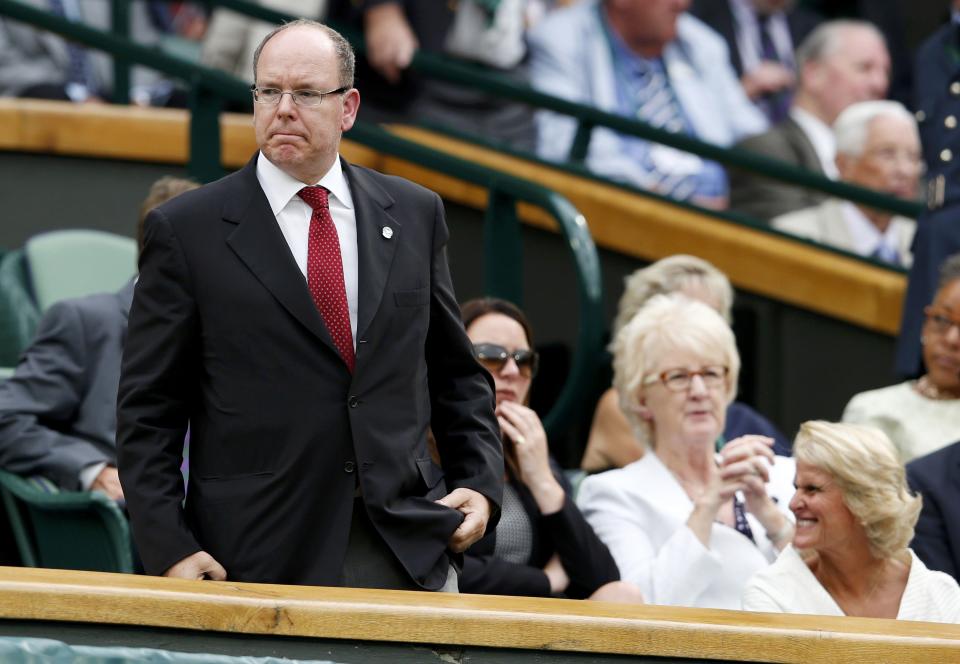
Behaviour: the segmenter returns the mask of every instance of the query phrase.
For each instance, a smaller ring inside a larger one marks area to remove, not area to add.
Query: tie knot
[[[324,209],[328,209],[328,199],[329,191],[325,188],[321,186],[309,186],[301,189],[298,193],[299,197],[310,206],[313,210]]]

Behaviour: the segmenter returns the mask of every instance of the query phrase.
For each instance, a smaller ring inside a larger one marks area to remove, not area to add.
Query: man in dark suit
[[[907,466],[907,477],[911,488],[923,497],[923,505],[911,546],[921,560],[931,569],[943,571],[960,580],[960,506],[960,442],[954,444],[910,462]]]
[[[135,537],[147,572],[185,578],[439,590],[455,588],[450,551],[462,552],[495,522],[502,493],[503,462],[491,380],[475,360],[461,324],[445,255],[447,234],[440,197],[412,183],[348,164],[337,155],[342,132],[352,128],[361,99],[353,84],[353,52],[337,32],[310,20],[285,24],[266,37],[255,55],[254,128],[260,150],[242,170],[157,209],[150,215],[124,355],[118,405],[119,467]],[[191,428],[190,475],[185,504],[177,461],[188,422]],[[427,429],[433,431],[443,468],[433,465],[427,447]]]
[[[890,62],[882,35],[870,23],[843,20],[823,23],[809,35],[796,54],[799,82],[788,118],[765,133],[743,140],[738,147],[836,179],[838,174],[835,162],[836,148],[831,126],[841,111],[853,103],[884,98],[888,87]],[[766,222],[781,215],[817,205],[827,198],[822,193],[773,180],[756,173],[730,169],[731,193],[731,209]]]
[[[132,281],[115,293],[103,293],[57,302],[45,312],[32,344],[23,352],[13,377],[0,383],[0,468],[22,475],[43,475],[65,490],[99,490],[117,501],[123,497],[116,466],[116,401],[122,349],[134,287]],[[165,177],[155,182],[143,204],[138,227],[138,244],[142,247],[142,226],[144,217],[150,209],[183,192],[197,187],[197,183],[179,178]]]
[[[925,318],[923,310],[932,301],[939,282],[939,266],[951,255],[960,251],[960,223],[957,218],[960,207],[960,98],[960,64],[956,56],[960,42],[960,0],[953,0],[952,5],[954,18],[923,43],[917,53],[914,72],[914,101],[926,167],[927,193],[927,210],[920,216],[913,249],[915,259],[910,274],[896,356],[896,373],[905,377],[914,377],[923,373],[921,350],[921,330]]]
[[[694,0],[690,11],[721,34],[728,45],[731,63],[747,94],[765,113],[772,124],[782,121],[788,108],[795,82],[795,49],[816,26],[820,21],[819,15],[797,6],[793,0]]]

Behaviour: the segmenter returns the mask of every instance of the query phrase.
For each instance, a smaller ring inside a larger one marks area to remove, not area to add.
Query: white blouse
[[[631,465],[584,478],[579,488],[577,502],[583,514],[601,540],[607,545],[619,568],[622,580],[638,585],[648,603],[691,607],[739,609],[743,588],[750,577],[775,559],[777,554],[760,522],[747,512],[747,519],[756,540],[756,544],[735,529],[720,523],[713,524],[709,548],[705,547],[686,524],[694,505],[674,476],[652,450]],[[777,456],[767,489],[787,517],[793,519],[786,508],[793,495],[794,459]]]
[[[842,419],[845,422],[875,426],[885,432],[897,448],[904,463],[937,450],[960,439],[960,399],[935,400],[924,397],[915,391],[912,380],[900,384],[860,393],[854,396],[845,408]]]
[[[845,615],[834,599],[821,584],[794,548],[788,545],[773,565],[757,573],[748,583],[743,595],[742,609],[749,611],[840,616]],[[910,549],[911,560],[910,571],[897,616],[898,620],[909,620],[954,623],[960,622],[960,587],[952,577],[942,572],[929,570]]]

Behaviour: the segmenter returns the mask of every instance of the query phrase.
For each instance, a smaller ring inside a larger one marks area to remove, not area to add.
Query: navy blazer
[[[931,569],[945,572],[957,579],[960,568],[960,441],[942,449],[914,460],[907,465],[907,478],[910,486],[923,497],[923,506],[911,546],[920,559]]]

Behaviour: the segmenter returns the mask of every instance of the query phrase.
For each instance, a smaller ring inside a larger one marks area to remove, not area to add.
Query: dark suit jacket
[[[533,548],[529,565],[514,563],[498,558],[494,555],[497,534],[496,530],[491,530],[465,553],[463,571],[458,582],[461,592],[470,593],[550,597],[551,593],[549,580],[542,569],[554,554],[558,554],[571,583],[563,596],[575,599],[587,598],[603,585],[620,579],[619,570],[607,547],[597,536],[573,501],[572,488],[555,460],[550,458],[552,471],[568,496],[560,512],[543,517],[531,492],[511,475],[509,479],[532,523]]]
[[[960,566],[960,443],[955,443],[947,447],[910,462],[907,466],[907,477],[911,487],[923,496],[923,506],[911,547],[928,568],[948,573],[959,580]]]
[[[719,33],[726,40],[730,53],[730,59],[738,77],[743,76],[743,67],[736,36],[736,24],[729,0],[694,0],[691,7],[690,12],[702,20]],[[786,17],[794,51],[801,44],[803,40],[822,20],[820,16],[813,12],[797,7],[787,13]]]
[[[957,44],[956,27],[951,23],[938,30],[918,50],[915,63],[914,98],[927,172],[928,189],[931,206],[919,217],[913,248],[914,261],[911,268],[897,345],[896,374],[905,377],[914,377],[923,373],[920,339],[924,320],[923,308],[933,300],[939,283],[939,267],[946,258],[960,251],[960,221],[957,216],[960,205],[960,138],[956,129],[948,126],[948,117],[954,122],[960,115],[960,97],[951,91],[951,85],[960,84],[960,65],[952,54]],[[945,150],[949,156],[945,161],[942,156]]]
[[[116,464],[116,401],[122,348],[133,291],[133,281],[116,293],[97,294],[55,303],[43,316],[35,339],[22,355],[13,377],[0,383],[0,467],[17,474],[47,476],[64,489],[79,490],[79,475],[85,467],[102,462]]]
[[[462,520],[461,512],[433,503],[453,488],[470,487],[491,498],[497,515],[502,491],[503,461],[490,377],[476,363],[460,320],[445,255],[448,234],[439,196],[410,182],[343,163],[355,204],[359,262],[356,369],[351,375],[332,342],[256,177],[256,156],[243,170],[167,203],[150,213],[122,367],[118,409],[119,468],[135,536],[147,572],[155,574],[202,548],[224,565],[230,579],[259,582],[338,585],[358,483],[371,521],[415,582],[428,589],[439,589],[448,573],[447,540]],[[184,508],[178,465],[187,422],[191,425],[190,477]],[[425,436],[432,425],[445,472],[432,465]]]
[[[767,178],[761,175],[732,168],[728,170],[731,187],[731,210],[768,222],[779,215],[817,205],[827,198],[824,194]],[[822,166],[812,144],[801,128],[793,119],[788,118],[765,133],[745,139],[736,146],[759,154],[798,166],[819,174],[823,174]]]

